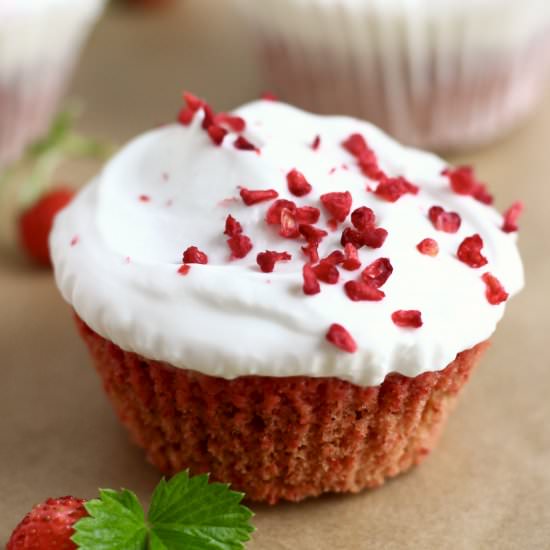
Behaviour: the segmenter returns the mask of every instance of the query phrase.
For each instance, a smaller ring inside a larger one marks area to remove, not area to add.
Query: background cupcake
[[[285,0],[259,3],[253,0],[237,0],[254,29],[267,84],[284,99],[320,113],[341,112],[366,118],[406,143],[440,149],[478,145],[496,137],[522,119],[531,109],[543,90],[550,64],[550,4],[544,0],[534,0],[524,3],[508,0],[459,1],[397,0]]]
[[[19,0],[15,2],[0,2],[0,167],[16,159],[28,143],[45,133],[55,112],[83,43],[104,6],[105,0]]]

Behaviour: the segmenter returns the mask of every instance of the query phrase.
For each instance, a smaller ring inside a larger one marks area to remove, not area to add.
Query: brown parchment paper
[[[467,387],[438,448],[422,466],[379,489],[354,496],[334,496],[271,508],[254,505],[256,530],[250,550],[330,549],[335,550],[376,549],[550,549],[550,353],[550,93],[539,110],[522,126],[497,144],[451,160],[475,163],[481,177],[491,184],[501,210],[519,196],[527,203],[520,242],[527,273],[527,289],[510,303],[487,356]],[[16,255],[4,252],[0,258],[0,547],[6,542],[13,527],[34,504],[48,497],[69,494],[90,498],[97,494],[97,487],[132,488],[145,503],[159,476],[145,461],[141,451],[133,447],[112,412],[72,325],[69,311],[61,299],[49,273],[33,270]],[[230,108],[257,96],[262,86],[243,24],[225,2],[214,0],[181,1],[172,13],[144,15],[112,9],[96,31],[82,59],[73,84],[73,95],[84,99],[87,109],[79,125],[83,130],[121,142],[140,131],[173,117],[183,87],[207,96],[220,109]],[[82,184],[92,170],[69,166],[60,175]]]

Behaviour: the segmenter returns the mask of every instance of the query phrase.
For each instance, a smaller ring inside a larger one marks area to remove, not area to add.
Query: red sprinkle
[[[179,123],[186,126],[190,125],[194,117],[195,113],[195,112],[188,107],[184,107],[179,111],[177,119]]]
[[[289,191],[294,195],[300,197],[305,195],[309,193],[312,189],[311,184],[307,181],[305,177],[302,173],[295,169],[293,169],[288,173],[286,177]]]
[[[417,245],[417,248],[420,253],[434,257],[438,255],[439,251],[439,247],[437,242],[434,239],[428,238],[421,240]]]
[[[342,267],[347,270],[352,271],[358,269],[361,265],[361,261],[359,260],[357,248],[351,243],[347,243],[344,248],[345,258],[342,264]]]
[[[421,316],[421,312],[417,310],[398,310],[393,312],[391,317],[394,324],[400,327],[407,328],[418,328],[422,326],[423,322]]]
[[[286,261],[291,260],[291,256],[288,252],[283,252],[271,251],[267,250],[258,254],[256,260],[262,272],[268,273],[273,272],[276,263],[280,261]]]
[[[265,220],[267,224],[274,225],[281,223],[281,214],[283,209],[286,209],[293,213],[296,211],[296,205],[294,202],[284,199],[280,199],[273,202],[267,211]]]
[[[246,127],[246,122],[242,117],[221,112],[215,115],[214,120],[215,124],[224,126],[230,129],[231,131],[239,133],[244,131]]]
[[[379,183],[374,193],[379,197],[390,202],[395,202],[405,194],[411,194],[416,195],[420,191],[418,187],[409,182],[404,177],[390,178],[386,177]]]
[[[335,346],[340,349],[351,354],[357,350],[357,345],[354,339],[349,333],[343,326],[339,324],[333,323],[330,327],[326,335],[326,339]]]
[[[336,284],[339,279],[339,274],[338,270],[334,264],[330,262],[322,261],[314,267],[313,265],[313,270],[317,279],[328,284]]]
[[[311,145],[311,148],[315,151],[319,149],[321,143],[321,139],[320,135],[316,135]]]
[[[471,166],[461,166],[454,168],[447,168],[441,173],[449,178],[450,184],[453,191],[458,194],[471,196],[482,203],[489,204],[493,204],[493,198],[487,190],[485,185],[477,180]]]
[[[483,247],[483,242],[479,234],[475,234],[464,239],[457,251],[457,256],[459,260],[473,268],[478,268],[488,263],[487,259],[480,253]]]
[[[304,254],[308,258],[310,263],[316,263],[319,261],[318,246],[317,244],[313,243],[309,243],[305,246],[300,248]]]
[[[375,221],[375,215],[372,209],[363,206],[354,210],[351,215],[351,221],[353,225],[356,229],[360,231],[364,230],[368,227],[374,225]]]
[[[388,258],[379,258],[370,264],[362,271],[361,276],[362,280],[366,283],[377,288],[382,287],[393,272],[393,266]]]
[[[296,238],[300,236],[299,229],[299,225],[296,219],[294,212],[286,208],[281,209],[280,224],[280,228],[279,233],[282,237],[287,238]]]
[[[347,295],[352,301],[381,301],[385,296],[384,292],[380,290],[376,287],[363,281],[354,281],[353,280],[345,282],[344,288]]]
[[[388,233],[385,229],[372,226],[366,228],[361,234],[362,243],[368,247],[373,248],[380,248],[386,240]]]
[[[260,152],[260,149],[254,145],[245,138],[242,136],[238,136],[234,142],[234,147],[237,149],[247,151],[254,151],[258,153]]]
[[[183,276],[187,275],[189,273],[191,266],[187,264],[183,264],[179,267],[178,272],[179,274]]]
[[[320,292],[320,285],[316,277],[314,270],[310,264],[305,264],[303,268],[303,290],[304,294],[308,295],[312,295],[316,294]]]
[[[306,224],[299,224],[298,228],[301,235],[302,234],[308,243],[313,244],[319,244],[324,237],[328,235],[327,232],[312,225]]]
[[[235,218],[230,215],[228,215],[226,219],[224,234],[231,237],[241,234],[243,230],[241,225]]]
[[[215,124],[213,124],[208,127],[207,131],[211,139],[214,144],[220,146],[228,132],[227,130]]]
[[[336,222],[344,222],[351,209],[352,203],[352,195],[347,191],[345,192],[332,192],[321,195],[320,199],[324,207]]]
[[[249,253],[253,246],[251,239],[247,236],[242,234],[238,234],[233,236],[226,241],[231,251],[231,259],[240,259],[245,257]]]
[[[151,199],[150,196],[146,195],[140,195],[139,197],[139,201],[144,202],[150,202]]]
[[[461,218],[459,214],[455,212],[447,212],[440,206],[433,206],[429,209],[428,216],[433,225],[437,230],[449,233],[456,233],[459,229],[461,225]]]
[[[183,97],[189,109],[194,112],[198,111],[205,103],[204,100],[201,99],[189,92],[185,91],[183,94]]]
[[[195,246],[190,246],[184,251],[183,256],[183,263],[208,264],[208,257],[205,253],[201,251]]]
[[[482,279],[485,283],[486,287],[485,295],[489,303],[493,305],[497,305],[507,300],[509,295],[504,288],[498,279],[489,273],[482,274]]]
[[[519,201],[516,201],[507,209],[503,215],[504,219],[502,227],[502,231],[507,233],[514,232],[518,231],[519,228],[517,223],[520,216],[523,211],[524,207],[523,203]]]
[[[320,216],[320,211],[318,208],[309,206],[304,206],[296,209],[295,216],[296,214],[296,219],[299,223],[314,224],[319,220]]]
[[[354,229],[348,227],[343,230],[340,241],[342,246],[346,246],[350,242],[356,249],[360,248],[364,245],[362,233]]]
[[[246,188],[241,188],[240,195],[244,203],[249,206],[262,202],[274,199],[278,197],[278,192],[273,189],[261,190],[250,190]]]

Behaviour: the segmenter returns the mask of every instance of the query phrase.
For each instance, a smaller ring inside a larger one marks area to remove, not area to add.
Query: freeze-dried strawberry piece
[[[338,265],[343,263],[346,258],[345,254],[341,251],[337,250],[335,250],[325,257],[322,261],[325,262],[331,263],[334,265]]]
[[[215,145],[220,146],[228,132],[227,130],[215,124],[213,124],[208,127],[207,131],[212,141]]]
[[[252,190],[245,188],[241,188],[240,195],[244,203],[248,206],[254,205],[258,203],[274,199],[278,197],[278,193],[275,189],[259,190]]]
[[[458,213],[445,211],[441,206],[432,206],[428,212],[428,216],[433,225],[437,230],[449,233],[456,233],[459,229],[461,225],[461,218]]]
[[[246,122],[242,117],[223,112],[215,115],[214,119],[214,123],[218,125],[224,126],[228,128],[232,131],[237,133],[245,131],[246,126]]]
[[[321,262],[313,267],[313,270],[317,279],[328,284],[336,284],[339,279],[339,274],[338,270],[334,264],[321,260]]]
[[[517,223],[520,216],[523,210],[524,206],[522,202],[516,201],[506,210],[503,216],[504,220],[503,219],[502,231],[507,233],[514,232],[518,231],[519,228]]]
[[[208,130],[214,123],[214,118],[215,114],[212,108],[206,102],[202,107],[204,115],[204,117],[202,123],[202,127],[203,129]]]
[[[273,92],[269,91],[264,91],[261,95],[261,99],[267,101],[278,101],[278,98]]]
[[[344,222],[351,209],[352,203],[352,195],[347,191],[345,192],[332,192],[321,195],[320,199],[324,207],[336,222]]]
[[[355,352],[357,349],[357,345],[355,341],[348,331],[340,324],[333,323],[330,327],[326,335],[326,340],[338,348],[346,352],[351,353]]]
[[[374,225],[375,221],[375,215],[372,209],[363,206],[354,210],[351,215],[351,221],[353,225],[357,230],[361,231],[365,229],[370,226]]]
[[[384,243],[387,237],[388,233],[385,229],[378,227],[371,226],[366,228],[361,234],[362,243],[368,247],[373,248],[380,248]]]
[[[304,206],[296,209],[295,213],[296,219],[298,223],[313,224],[319,220],[320,216],[320,211],[318,208],[309,206]]]
[[[354,133],[349,136],[341,145],[351,154],[356,157],[358,157],[370,148],[367,145],[366,141],[362,135],[358,133]]]
[[[379,197],[389,202],[395,202],[405,194],[411,194],[416,195],[420,189],[408,181],[404,177],[398,176],[400,177],[392,178],[386,177],[381,180],[374,193]]]
[[[380,290],[376,287],[363,281],[356,281],[352,280],[345,283],[344,288],[347,295],[352,301],[381,301],[385,296],[384,292]]]
[[[309,243],[318,244],[324,237],[328,235],[327,231],[315,227],[315,226],[308,224],[299,224],[299,231]]]
[[[307,181],[305,177],[302,173],[295,169],[293,169],[286,176],[288,188],[293,195],[301,197],[309,193],[312,189],[311,184]]]
[[[281,224],[281,214],[283,209],[286,209],[293,213],[296,211],[296,204],[292,201],[284,199],[280,199],[273,202],[269,208],[266,214],[266,223],[272,225]]]
[[[439,247],[437,242],[433,239],[429,238],[425,238],[417,244],[417,248],[420,253],[431,256],[436,256],[439,252]]]
[[[311,145],[311,148],[315,151],[319,149],[321,143],[321,139],[320,135],[316,135]]]
[[[359,260],[357,248],[351,243],[347,243],[344,248],[345,259],[342,264],[343,268],[349,271],[357,270],[361,265],[361,261]]]
[[[393,272],[393,266],[388,258],[379,258],[367,266],[361,273],[361,277],[364,282],[370,285],[378,288],[384,285],[387,280]]]
[[[183,276],[187,275],[189,273],[191,266],[188,264],[183,264],[179,267],[178,272],[179,274]]]
[[[398,310],[393,312],[391,317],[394,324],[400,327],[405,328],[418,328],[422,326],[423,322],[421,316],[421,312],[417,310]]]
[[[343,230],[340,241],[342,246],[346,246],[349,243],[353,244],[357,249],[362,247],[364,245],[362,233],[352,228],[348,227]]]
[[[479,183],[472,195],[475,199],[484,204],[489,205],[493,204],[494,200],[493,196],[489,192],[485,184]]]
[[[228,215],[226,219],[224,234],[231,237],[241,234],[243,230],[241,225],[232,215]]]
[[[303,277],[303,290],[304,294],[308,295],[312,295],[316,294],[320,292],[320,286],[319,282],[311,265],[309,264],[305,264],[302,271]]]
[[[206,103],[201,99],[189,92],[185,91],[183,94],[183,97],[189,109],[194,112],[198,111]]]
[[[234,147],[237,149],[245,151],[254,151],[258,153],[260,152],[260,149],[254,145],[252,143],[242,136],[238,136],[234,142]]]
[[[148,195],[143,194],[138,197],[138,198],[140,202],[142,202],[146,203],[151,201],[151,197]]]
[[[493,204],[493,198],[488,191],[484,183],[478,181],[471,166],[459,166],[455,168],[447,168],[442,171],[442,175],[448,176],[451,188],[455,193],[463,195],[469,195],[481,202],[487,204]]]
[[[313,243],[309,243],[305,246],[300,248],[302,251],[307,258],[308,258],[309,262],[313,264],[318,262],[319,260],[318,248],[318,244]]]
[[[299,225],[297,222],[294,212],[284,207],[281,212],[280,221],[280,226],[279,235],[285,238],[296,238],[300,236],[299,229]]]
[[[488,261],[481,253],[483,246],[483,241],[479,234],[475,234],[464,239],[457,250],[457,256],[460,261],[473,268],[478,268],[488,263]]]
[[[280,261],[286,261],[291,260],[291,255],[285,251],[286,252],[282,252],[272,251],[267,250],[258,254],[256,260],[262,272],[268,273],[273,272],[276,263]]]
[[[497,305],[507,300],[509,295],[504,288],[498,279],[489,273],[482,274],[482,279],[486,286],[486,290],[485,294],[487,299],[489,303],[493,305]]]
[[[195,113],[195,112],[188,107],[184,107],[179,111],[178,116],[177,118],[179,123],[186,126],[190,125],[194,117]]]
[[[242,234],[238,234],[233,236],[226,241],[231,252],[231,259],[240,259],[245,257],[250,251],[253,247],[252,240],[247,236]]]
[[[205,253],[201,251],[195,246],[190,246],[184,251],[183,256],[183,263],[187,263],[206,264],[208,263],[208,257]]]

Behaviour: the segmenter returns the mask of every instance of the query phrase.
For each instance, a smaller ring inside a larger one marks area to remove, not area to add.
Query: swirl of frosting
[[[503,314],[505,303],[489,304],[484,273],[491,272],[511,296],[523,286],[523,272],[514,234],[502,231],[503,217],[490,206],[452,190],[441,158],[401,146],[372,125],[352,118],[315,116],[278,102],[258,100],[233,112],[247,122],[236,148],[237,134],[219,135],[218,146],[203,128],[203,112],[199,110],[190,125],[174,124],[149,132],[131,142],[107,164],[101,173],[81,191],[73,203],[57,217],[50,241],[57,283],[66,301],[92,329],[122,348],[159,361],[229,379],[244,375],[337,377],[365,386],[379,384],[390,371],[410,376],[444,368],[460,352],[490,337]],[[388,232],[380,248],[362,246],[357,253],[362,267],[351,272],[336,265],[340,277],[336,285],[320,281],[320,292],[309,296],[303,293],[304,238],[283,238],[279,226],[266,224],[266,216],[274,197],[247,205],[241,196],[241,190],[274,190],[279,198],[320,209],[321,217],[314,225],[327,232],[317,247],[321,258],[341,248],[342,229],[352,227],[349,214],[343,222],[334,221],[320,195],[349,192],[352,212],[363,205],[373,210],[377,225]],[[377,159],[377,168],[390,178],[402,177],[419,188],[391,202],[361,170],[356,159],[342,144],[352,134],[362,134]],[[359,279],[363,269],[379,258],[388,258],[394,271],[381,288],[385,296],[377,301],[351,300],[345,290],[345,282]],[[242,225],[242,233],[251,240],[252,249],[242,258],[233,258],[224,230],[228,214]],[[465,238],[480,234],[487,264],[476,268],[458,259],[457,250]],[[460,215],[461,225],[455,233],[437,230],[428,213],[436,205]],[[355,353],[346,353],[325,339],[331,324],[343,325],[356,343]],[[256,261],[258,253],[266,251],[288,252],[292,259],[277,262],[272,273],[263,272]],[[420,311],[423,325],[417,328],[399,326],[391,316],[398,310]],[[300,197],[290,193],[287,175],[297,169],[311,185],[311,190]],[[182,252],[193,246],[207,255],[208,263],[190,263],[182,270]],[[427,238],[437,241],[438,255],[421,254],[416,246]]]

